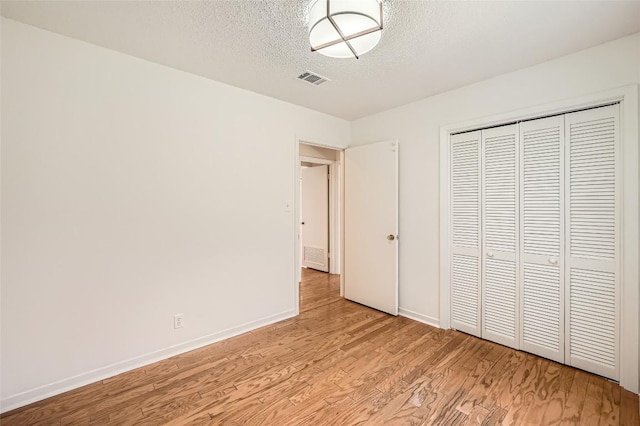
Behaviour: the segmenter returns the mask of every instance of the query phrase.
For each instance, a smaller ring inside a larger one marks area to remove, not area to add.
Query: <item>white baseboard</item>
[[[399,315],[403,316],[416,321],[438,328],[440,328],[439,319],[427,316],[404,308],[399,308]]]
[[[103,367],[9,396],[0,401],[0,413],[6,412],[98,381],[147,365],[223,340],[239,335],[258,328],[284,320],[295,316],[295,310],[291,310],[266,317],[218,332],[139,356]]]

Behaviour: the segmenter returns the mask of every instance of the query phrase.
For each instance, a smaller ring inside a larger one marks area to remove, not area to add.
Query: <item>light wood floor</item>
[[[402,317],[393,317],[339,298],[337,277],[305,269],[301,286],[301,312],[300,316],[42,401],[6,414],[0,419],[1,425],[166,424],[178,425],[205,424],[327,425],[471,425],[526,424],[639,425],[637,396],[602,378],[531,355],[516,351],[457,332],[436,329]]]

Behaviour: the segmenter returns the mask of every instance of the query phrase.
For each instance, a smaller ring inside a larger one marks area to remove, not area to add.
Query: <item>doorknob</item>
[[[305,225],[305,222],[301,222],[301,225]]]
[[[549,259],[549,263],[553,264],[553,265],[557,264],[558,260],[558,259],[554,257],[550,257]]]
[[[395,236],[391,234],[387,236],[387,240],[391,241],[395,240]]]
[[[493,258],[494,257],[494,253],[490,251],[486,253],[488,254],[486,255],[490,258]]]

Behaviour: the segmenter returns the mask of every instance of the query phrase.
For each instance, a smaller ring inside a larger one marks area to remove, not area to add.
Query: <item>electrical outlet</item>
[[[174,329],[182,328],[183,326],[183,314],[181,313],[174,315]]]

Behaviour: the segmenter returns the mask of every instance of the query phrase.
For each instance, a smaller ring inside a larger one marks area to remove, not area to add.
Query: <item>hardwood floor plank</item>
[[[429,368],[430,362],[439,347],[452,339],[456,335],[452,333],[446,335],[442,333],[432,333],[434,334],[422,336],[418,339],[419,343],[407,347],[403,360],[398,363],[395,371],[384,379],[380,380],[376,386],[382,393],[387,392],[394,388],[402,381],[413,382],[424,374]]]
[[[581,415],[585,402],[586,395],[590,374],[580,370],[576,370],[570,392],[564,409],[561,414],[560,424],[579,424]]]
[[[44,418],[35,423],[34,425],[39,426],[59,426],[61,423],[60,419],[52,419]]]
[[[554,395],[560,386],[560,374],[562,369],[561,365],[551,361],[545,360],[544,362],[548,365],[544,374],[540,375],[533,395],[533,399],[520,424],[525,425],[543,425],[543,419],[550,400],[551,396]]]
[[[489,411],[489,413],[482,423],[482,426],[489,426],[502,425],[503,420],[508,412],[504,409],[499,407],[495,407]]]
[[[441,411],[439,416],[434,419],[430,419],[423,422],[423,425],[444,426],[449,426],[462,425],[467,422],[467,416],[455,409]]]
[[[638,407],[638,396],[626,390],[622,389],[621,392],[620,415],[620,426],[636,426],[640,424],[640,415]]]
[[[129,406],[118,411],[108,414],[109,423],[114,424],[141,424],[145,418],[143,411],[140,407],[134,406]],[[92,418],[91,422],[95,424],[96,423],[101,423],[101,421],[97,421]],[[175,401],[170,403],[166,404],[166,406],[170,406],[175,405]],[[165,407],[164,407],[166,412],[167,411]]]
[[[469,350],[467,358],[459,356],[459,361],[450,363],[451,367],[444,372],[444,379],[438,387],[446,391],[441,396],[439,391],[436,398],[432,403],[432,412],[428,420],[434,424],[448,424],[442,422],[449,422],[455,424],[468,422],[468,415],[455,407],[464,406],[464,401],[468,399],[470,389],[490,371],[490,363],[477,362],[478,359],[484,359],[495,347],[491,344],[471,337],[468,343],[471,347],[476,347],[476,351]],[[494,360],[493,355],[488,360]]]
[[[313,425],[338,425],[338,417],[344,413],[350,411],[356,403],[350,398],[344,397],[334,402],[334,404],[330,404],[322,410],[318,410],[312,413],[305,418],[304,422],[297,422],[297,419],[293,419],[288,420],[288,423],[294,425],[298,424]]]
[[[489,412],[486,408],[481,407],[485,397],[493,384],[497,374],[503,374],[503,372],[494,368],[498,362],[504,358],[507,352],[506,348],[500,346],[490,345],[491,350],[483,357],[476,360],[481,368],[478,371],[482,373],[477,377],[470,376],[467,380],[472,381],[469,391],[465,397],[458,405],[456,409],[470,416],[472,412],[478,413]],[[475,415],[469,421],[473,422],[479,416]]]
[[[464,421],[464,426],[477,426],[482,425],[485,419],[486,419],[490,412],[486,409],[480,405],[475,405],[467,414],[467,418],[465,422]]]
[[[301,311],[299,316],[71,391],[4,414],[0,418],[1,425],[259,425],[478,425],[527,424],[621,425],[638,426],[638,397],[597,376],[451,330],[442,330],[401,317],[395,317],[339,298],[339,277],[305,269],[300,287]]]
[[[502,346],[494,346],[494,350],[491,352],[492,356],[485,358],[491,366],[489,370],[472,388],[463,402],[456,408],[460,411],[468,414],[480,405],[488,414],[490,409],[485,406],[494,404],[486,404],[487,399],[505,373],[505,369],[509,361],[510,350]]]
[[[139,408],[146,420],[154,420],[156,424],[164,422],[168,419],[176,417],[181,412],[188,412],[197,400],[198,401],[202,399],[201,395],[197,392],[190,394],[173,399],[171,402],[167,403],[165,399],[152,401]],[[110,416],[110,421],[113,422],[115,418]],[[117,414],[122,416],[122,410]],[[136,407],[130,407],[130,409],[134,409]]]
[[[377,407],[377,411],[372,415],[368,421],[374,424],[387,424],[396,419],[400,420],[396,415],[407,403],[412,397],[415,390],[421,383],[417,383],[410,387],[400,386],[396,392],[379,393],[372,399],[372,403]]]
[[[403,333],[397,333],[387,340],[381,347],[381,349],[389,353],[394,354],[405,350],[412,342],[425,335],[431,333],[436,329],[432,327],[424,327],[423,324],[414,321],[406,327]]]
[[[526,358],[526,354],[509,348],[505,348],[507,352],[505,362],[501,364],[494,380],[494,384],[487,388],[487,392],[482,403],[483,407],[491,411],[498,407],[503,408],[508,408],[512,399],[511,391],[505,392],[507,389],[511,390],[513,385],[512,379]]]
[[[583,424],[588,424],[590,423],[597,424],[599,418],[602,405],[603,391],[605,380],[596,376],[590,375],[586,393],[585,402],[581,415],[580,420]]]
[[[235,411],[231,417],[227,413],[211,416],[212,420],[219,424],[223,424],[228,422],[245,425],[279,424],[277,419],[285,418],[285,412],[294,405],[286,398],[282,398],[273,403],[257,405],[258,410],[241,410]],[[322,407],[313,407],[320,409],[324,407]]]
[[[188,424],[207,424],[211,422],[211,416],[209,412],[216,409],[216,414],[222,413],[228,410],[231,411],[231,407],[238,399],[237,395],[232,400],[231,395],[238,390],[232,385],[227,385],[226,387],[222,387],[215,392],[212,392],[208,398],[203,398],[195,402],[190,410],[175,417],[165,423],[166,425],[177,426]],[[244,408],[249,409],[252,405],[261,404],[257,398],[244,399]]]
[[[526,380],[531,376],[531,369],[536,360],[529,355],[524,353],[515,353],[513,360],[514,366],[513,373],[504,377],[495,396],[494,405],[492,408],[496,406],[504,409],[508,411],[514,400],[521,392],[522,388],[526,386]]]
[[[598,424],[605,426],[618,424],[620,420],[620,402],[621,394],[620,392],[621,388],[610,381],[606,381],[603,386],[603,393],[602,404],[600,412],[600,418]]]
[[[557,385],[550,395],[541,423],[545,425],[553,426],[561,423],[565,409],[566,409],[576,371],[574,368],[566,366],[560,366],[560,373]]]
[[[521,369],[519,369],[513,379],[517,384],[513,389],[519,390],[513,396],[505,417],[502,424],[521,425],[526,418],[526,414],[533,402],[537,391],[544,381],[544,375],[551,362],[533,355],[527,354]]]

